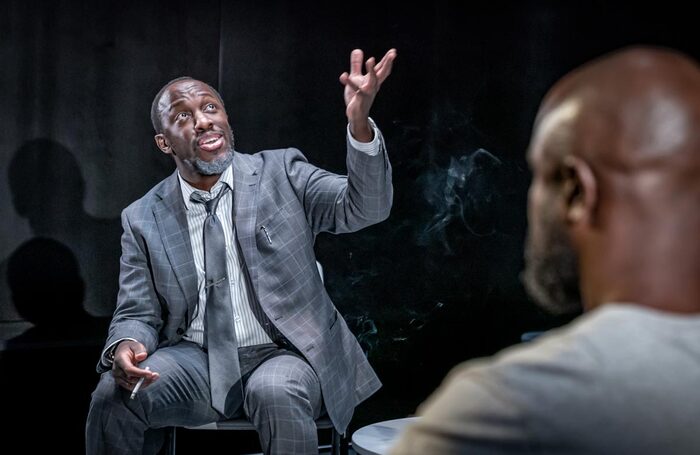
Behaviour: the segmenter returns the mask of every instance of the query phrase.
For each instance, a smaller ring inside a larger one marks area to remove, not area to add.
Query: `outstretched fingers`
[[[375,97],[379,90],[381,85],[391,72],[393,62],[396,57],[396,50],[391,48],[378,63],[373,56],[363,62],[364,55],[362,50],[356,49],[351,52],[351,59],[350,71],[342,73],[339,78],[340,82],[344,85],[344,98],[346,106],[346,115],[351,123],[365,125]],[[363,64],[364,62],[364,75],[363,72]]]
[[[371,87],[375,85],[377,80],[377,75],[375,71],[375,67],[376,61],[374,57],[370,57],[365,63],[366,74],[365,81],[363,85],[365,87],[369,86]]]
[[[364,78],[362,70],[364,54],[362,50],[358,49],[354,49],[351,53],[350,58],[350,72],[344,72],[339,78],[341,83],[346,86],[349,90],[356,91],[360,90]]]
[[[351,52],[350,61],[350,75],[362,75],[362,66],[364,55],[363,51],[359,49],[356,49]]]
[[[392,48],[385,54],[381,61],[374,66],[374,70],[376,74],[379,84],[383,83],[383,82],[391,73],[394,61],[397,55],[397,50]]]

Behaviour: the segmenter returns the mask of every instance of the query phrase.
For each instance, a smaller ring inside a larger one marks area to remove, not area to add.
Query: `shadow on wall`
[[[116,303],[120,250],[121,227],[118,219],[102,219],[94,217],[84,211],[83,204],[85,184],[80,167],[72,153],[62,145],[50,139],[40,138],[26,142],[15,153],[10,163],[8,177],[14,207],[17,213],[27,220],[34,236],[53,239],[65,245],[77,259],[79,273],[83,278],[85,288],[83,306],[88,313],[97,316],[110,316]],[[10,299],[5,285],[0,300],[3,315],[12,314]],[[2,263],[3,280],[7,272],[7,263]]]
[[[94,370],[106,332],[107,318],[92,318],[83,308],[84,283],[79,273],[78,263],[70,249],[56,240],[36,237],[21,245],[8,260],[8,281],[13,301],[20,315],[33,324],[32,328],[7,342],[4,350],[0,355],[0,389],[4,391],[2,419],[3,432],[20,444],[26,453],[52,453],[57,445],[73,453],[84,452],[84,426],[90,395],[96,384],[98,377]],[[41,427],[37,434],[37,423]]]
[[[85,284],[79,272],[78,262],[70,249],[56,240],[40,237],[36,237],[21,245],[8,259],[7,278],[12,300],[20,316],[34,326],[20,335],[7,341],[6,350],[24,350],[38,348],[65,347],[69,345],[91,344],[100,347],[106,335],[106,318],[94,318],[85,311],[83,307]],[[92,363],[96,363],[98,357],[95,357]]]
[[[23,144],[15,153],[9,167],[9,181],[15,211],[28,221],[34,236],[20,246],[0,264],[3,284],[0,288],[1,313],[25,320],[33,326],[21,334],[8,340],[0,354],[0,388],[4,393],[0,424],[5,434],[22,446],[26,453],[52,453],[58,446],[70,453],[84,453],[84,427],[91,393],[99,379],[95,369],[107,330],[109,318],[116,302],[121,228],[117,219],[96,219],[83,210],[85,187],[80,168],[72,153],[60,144],[49,139],[36,139]]]

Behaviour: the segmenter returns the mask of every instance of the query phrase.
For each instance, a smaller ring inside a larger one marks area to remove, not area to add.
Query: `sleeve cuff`
[[[114,353],[118,344],[123,341],[128,340],[138,342],[138,340],[131,338],[122,338],[115,341],[105,348],[102,354],[101,359],[101,363],[106,367],[111,367],[113,363],[114,357]]]
[[[380,133],[374,121],[370,118],[368,118],[370,124],[373,130],[373,140],[368,143],[358,141],[351,135],[348,124],[347,129],[347,136],[350,144],[353,148],[370,156],[374,156],[378,155],[381,149],[380,146]]]

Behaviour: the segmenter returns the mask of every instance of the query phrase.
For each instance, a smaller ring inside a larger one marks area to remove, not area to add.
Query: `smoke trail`
[[[502,198],[499,182],[503,163],[500,159],[482,148],[474,152],[456,157],[451,157],[449,167],[432,170],[423,175],[421,179],[424,197],[434,214],[418,234],[418,245],[427,245],[435,240],[442,245],[446,254],[451,255],[454,251],[446,231],[449,226],[457,223],[467,229],[472,235],[479,236],[492,235],[495,231],[495,220],[498,204]]]

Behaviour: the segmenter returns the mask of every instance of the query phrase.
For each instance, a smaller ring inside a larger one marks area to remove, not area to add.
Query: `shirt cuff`
[[[118,344],[123,341],[128,340],[138,342],[138,340],[131,338],[123,338],[117,340],[104,349],[101,358],[101,362],[104,366],[108,367],[112,366],[114,358],[114,353]]]
[[[347,136],[351,146],[357,150],[362,152],[370,156],[375,156],[379,154],[380,150],[380,133],[374,121],[370,118],[368,118],[369,123],[373,130],[373,140],[367,143],[358,141],[354,138],[350,132],[349,125],[347,127]]]

